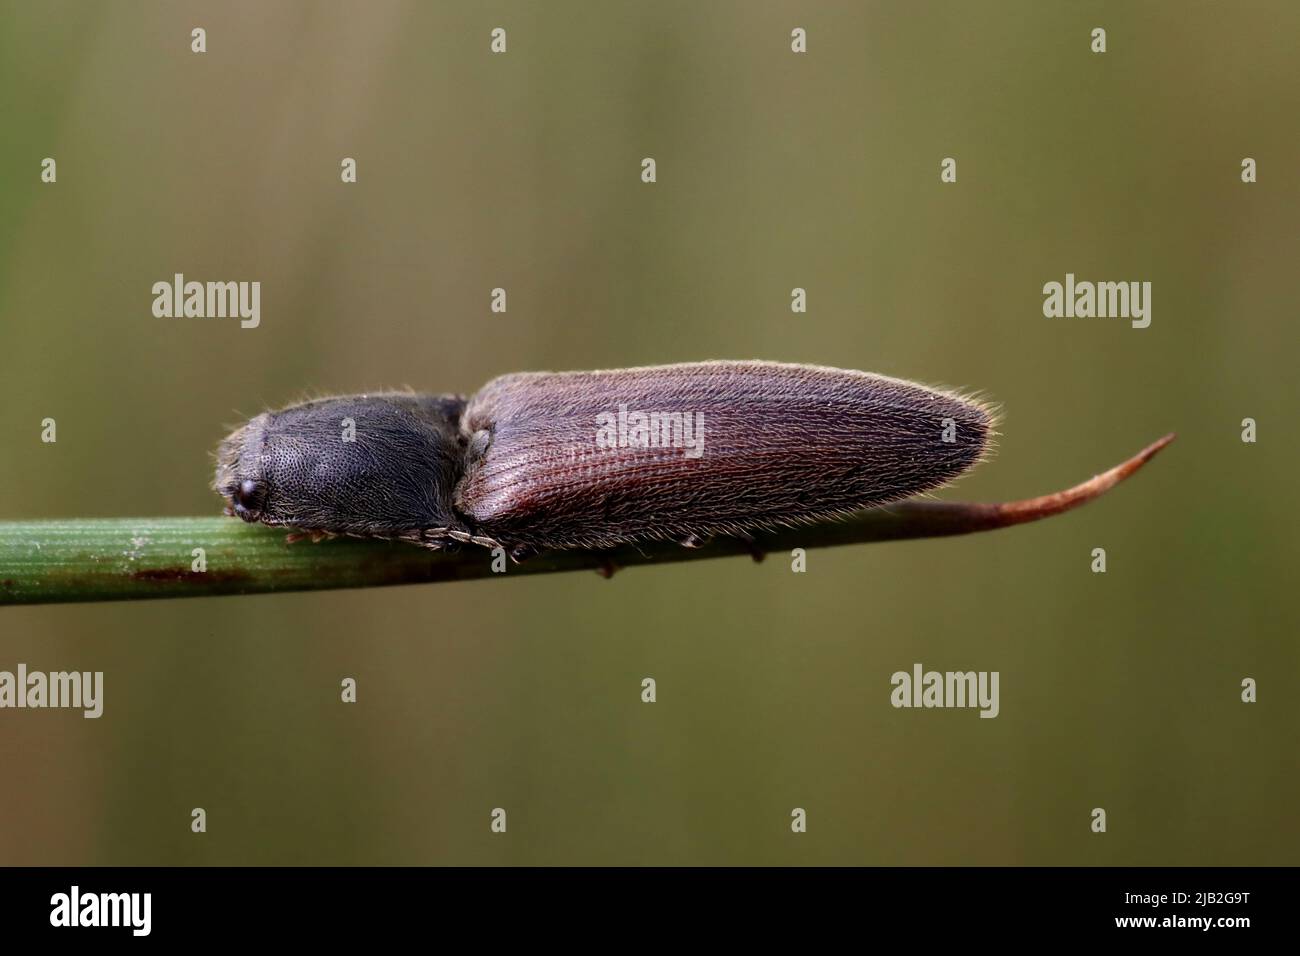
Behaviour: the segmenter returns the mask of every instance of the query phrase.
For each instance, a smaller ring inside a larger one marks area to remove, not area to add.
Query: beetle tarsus
[[[734,536],[747,545],[750,555],[755,563],[761,563],[765,558],[766,552],[759,544],[756,538],[751,534],[745,532],[741,532]]]
[[[336,537],[333,532],[316,529],[300,529],[286,534],[286,544],[292,544],[309,539],[314,543],[319,543],[324,540]]]

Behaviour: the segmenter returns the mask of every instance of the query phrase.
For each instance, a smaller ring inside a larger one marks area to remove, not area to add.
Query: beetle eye
[[[243,479],[235,491],[234,496],[237,503],[243,507],[250,508],[255,504],[259,489],[258,483],[251,479]]]

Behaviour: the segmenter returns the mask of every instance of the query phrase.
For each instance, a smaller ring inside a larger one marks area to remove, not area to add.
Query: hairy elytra
[[[472,397],[384,393],[323,398],[256,416],[221,442],[214,486],[233,515],[302,532],[405,539],[435,549],[457,541],[504,547],[518,558],[540,550],[609,547],[638,540],[669,539],[691,544],[715,535],[747,536],[751,531],[838,516],[938,488],[977,464],[987,452],[994,422],[990,408],[968,397],[891,377],[818,366],[751,361],[717,361],[604,371],[512,374],[493,379]]]

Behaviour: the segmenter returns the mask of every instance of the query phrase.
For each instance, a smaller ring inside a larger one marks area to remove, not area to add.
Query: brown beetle
[[[300,532],[405,539],[436,549],[454,541],[505,547],[516,560],[541,550],[608,547],[637,540],[672,539],[689,546],[715,535],[746,536],[758,529],[820,520],[901,499],[941,486],[977,464],[987,452],[994,422],[990,408],[977,400],[906,381],[862,372],[795,364],[719,361],[606,371],[514,374],[496,378],[471,398],[391,393],[325,398],[258,415],[220,445],[214,488],[228,500],[228,513]]]

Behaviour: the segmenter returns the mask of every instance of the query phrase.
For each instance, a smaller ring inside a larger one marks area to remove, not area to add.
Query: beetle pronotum
[[[668,538],[690,546],[716,535],[746,536],[761,529],[820,520],[903,499],[941,486],[976,465],[987,453],[994,423],[992,409],[972,398],[881,375],[807,365],[718,361],[607,371],[511,374],[493,380],[472,397],[387,393],[324,398],[256,416],[220,444],[214,488],[227,499],[229,514],[298,532],[403,539],[436,549],[457,541],[506,548],[516,560],[541,550],[606,548],[629,542]]]

